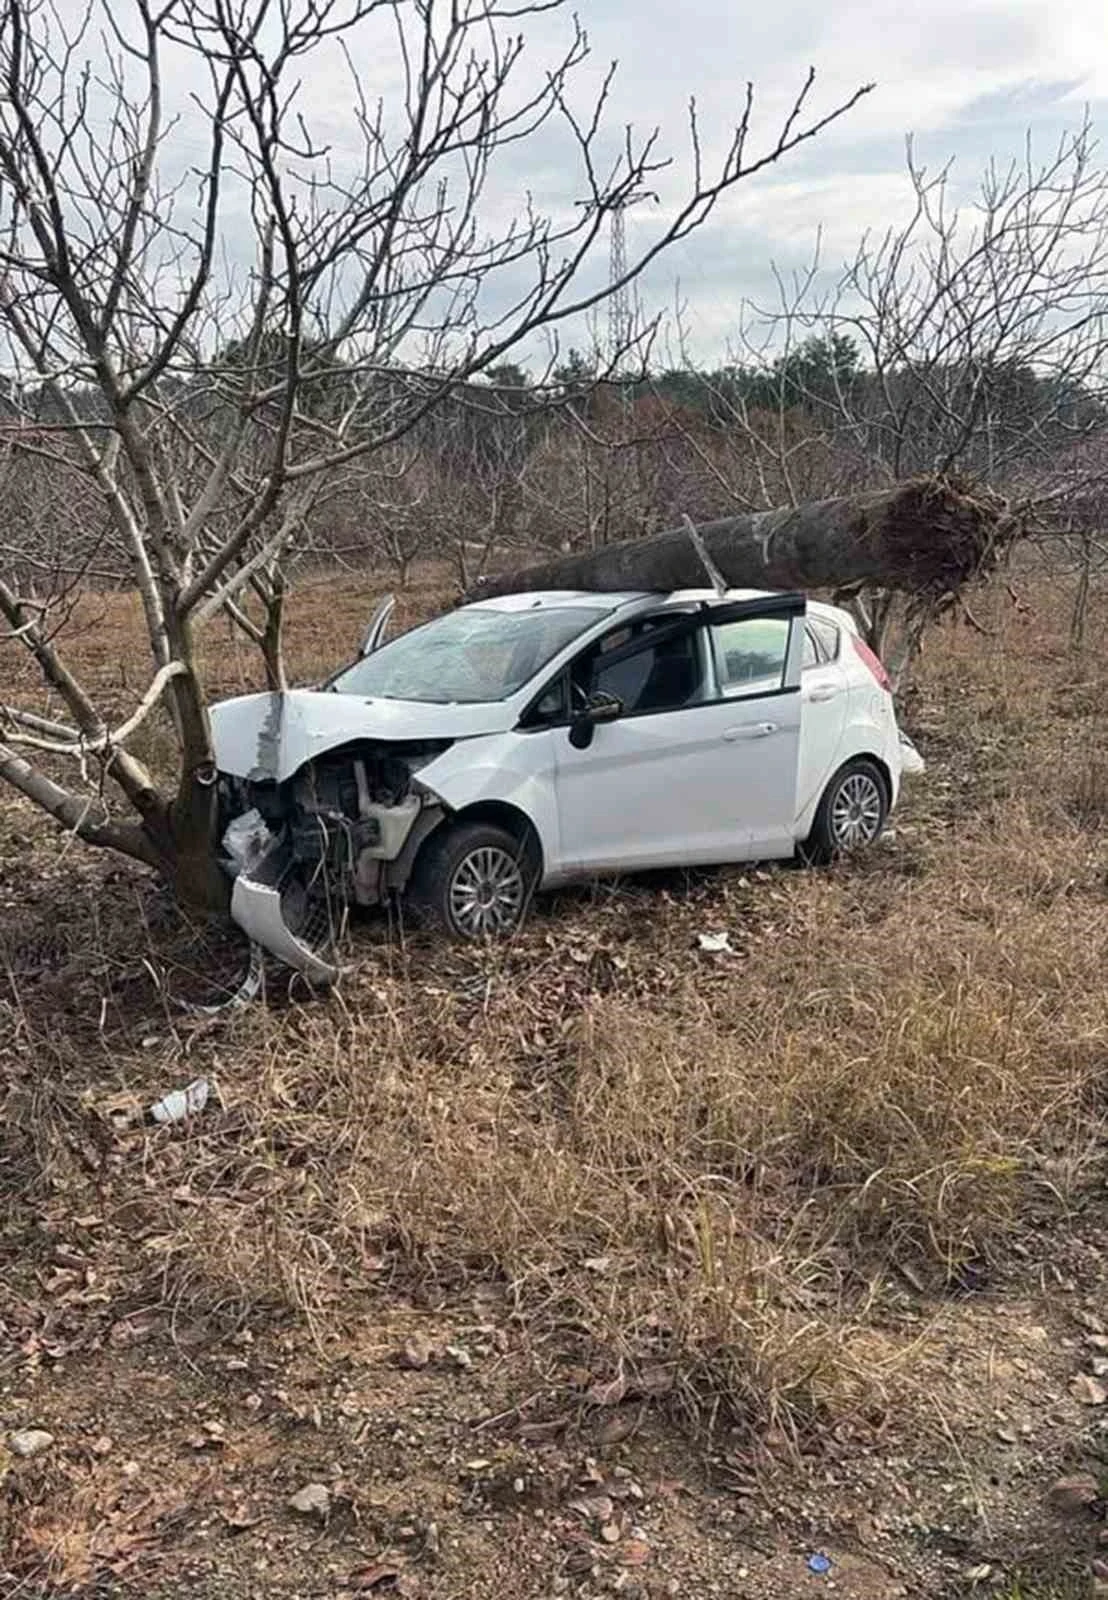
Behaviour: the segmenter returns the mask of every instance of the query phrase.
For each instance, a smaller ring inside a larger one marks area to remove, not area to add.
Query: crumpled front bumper
[[[241,871],[234,881],[231,903],[231,916],[251,940],[270,954],[317,983],[330,984],[337,980],[340,970],[338,966],[323,959],[295,934],[284,919],[280,889]]]

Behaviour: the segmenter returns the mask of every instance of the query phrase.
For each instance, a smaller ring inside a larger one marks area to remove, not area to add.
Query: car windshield
[[[602,608],[563,606],[525,609],[461,608],[402,635],[339,674],[329,685],[335,692],[393,699],[444,704],[494,702],[512,695],[572,641],[607,614]]]

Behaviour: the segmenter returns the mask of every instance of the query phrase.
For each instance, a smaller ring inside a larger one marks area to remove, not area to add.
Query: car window
[[[782,687],[790,633],[790,619],[782,616],[760,617],[754,616],[711,627],[712,644],[717,676],[722,694],[731,697],[769,693]]]
[[[810,615],[807,620],[807,629],[817,642],[824,661],[833,662],[838,658],[840,646],[840,630],[834,623],[822,618]]]
[[[652,642],[648,628],[639,648],[605,649],[606,640],[587,654],[575,675],[575,680],[589,693],[602,692],[615,695],[622,701],[625,714],[671,711],[698,702],[704,695],[704,673],[698,630],[691,627],[675,634],[666,629],[664,637]]]
[[[818,666],[824,663],[825,657],[816,637],[810,627],[805,627],[802,654],[802,670],[807,670]]]
[[[526,714],[525,723],[526,727],[543,727],[567,721],[569,713],[568,684],[567,674],[563,671],[542,693]]]

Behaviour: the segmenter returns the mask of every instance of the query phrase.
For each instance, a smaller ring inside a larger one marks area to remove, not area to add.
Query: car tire
[[[864,758],[857,758],[847,763],[834,774],[821,798],[810,834],[801,848],[802,858],[810,864],[824,864],[843,856],[852,855],[874,843],[883,831],[889,811],[889,793],[885,777],[874,762]]]
[[[429,838],[418,857],[406,898],[421,925],[435,927],[457,938],[471,940],[512,936],[524,923],[539,876],[539,856],[533,840],[521,839],[495,824],[462,821],[437,831]]]

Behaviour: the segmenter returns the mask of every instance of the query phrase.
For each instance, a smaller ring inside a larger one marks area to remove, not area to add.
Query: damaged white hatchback
[[[888,679],[847,613],[796,594],[703,590],[668,594],[527,593],[468,604],[382,644],[383,623],[371,629],[359,658],[320,688],[251,695],[221,703],[212,711],[226,867],[233,878],[232,915],[254,942],[319,981],[334,978],[332,936],[349,904],[371,906],[397,898],[421,918],[469,939],[510,933],[521,924],[534,891],[577,880],[658,867],[836,855],[874,843],[898,797],[902,772],[923,767],[918,754],[898,729]]]

